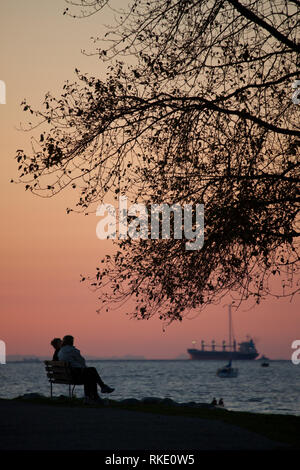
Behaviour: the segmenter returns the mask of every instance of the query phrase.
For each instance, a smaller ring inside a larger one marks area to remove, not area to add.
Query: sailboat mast
[[[232,326],[231,309],[231,304],[229,304],[229,313],[228,311],[229,315],[229,348],[231,351],[231,340],[232,330]]]

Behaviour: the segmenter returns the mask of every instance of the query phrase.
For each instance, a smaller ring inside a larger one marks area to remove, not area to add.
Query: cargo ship
[[[201,342],[201,349],[188,349],[187,351],[191,359],[196,360],[252,360],[256,359],[260,355],[257,351],[254,343],[252,339],[248,339],[250,340],[238,344],[238,350],[236,347],[236,341],[233,342],[233,351],[223,340],[222,346],[217,346],[213,340],[210,349],[206,349],[204,341]]]
[[[237,344],[235,339],[231,340],[233,337],[232,325],[231,310],[231,304],[229,307],[229,341],[227,345],[224,339],[221,345],[217,345],[213,339],[210,346],[206,344],[202,339],[201,344],[201,349],[187,349],[188,354],[192,360],[252,360],[256,359],[260,355],[256,349],[253,339],[248,337],[246,341]]]

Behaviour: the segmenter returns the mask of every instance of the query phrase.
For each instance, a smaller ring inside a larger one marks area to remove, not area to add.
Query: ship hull
[[[260,354],[253,352],[252,354],[251,352],[247,353],[243,353],[236,351],[231,352],[227,351],[203,351],[195,349],[188,349],[187,351],[190,356],[191,360],[231,360],[229,359],[236,360],[253,360],[257,358]]]

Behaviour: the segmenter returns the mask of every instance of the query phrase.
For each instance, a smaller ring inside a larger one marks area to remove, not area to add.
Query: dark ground
[[[8,400],[0,400],[0,450],[131,450],[159,450],[163,449],[174,450],[270,450],[286,447],[254,432],[217,420],[180,416],[171,416],[107,407],[75,407],[50,405]]]

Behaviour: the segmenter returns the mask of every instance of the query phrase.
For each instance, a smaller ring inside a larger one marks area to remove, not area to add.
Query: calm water
[[[131,361],[119,361],[104,361],[90,362],[89,366],[95,366],[105,382],[117,390],[110,396],[115,399],[136,398],[140,399],[144,397],[154,396],[163,398],[168,397],[178,402],[194,401],[199,402],[210,402],[214,396],[218,399],[223,397],[226,408],[233,410],[289,414],[295,414],[300,415],[300,365],[296,366],[289,361],[272,361],[269,368],[262,368],[259,362],[251,361],[241,361],[234,364],[239,370],[239,377],[229,379],[221,379],[216,376],[216,370],[225,362],[213,361],[173,361],[169,360]],[[46,377],[43,363],[23,364],[10,363],[0,366],[0,398],[12,398],[25,393],[36,392],[48,396],[50,392],[50,387]],[[54,395],[68,394],[67,386],[59,385],[54,385]],[[83,396],[83,386],[78,386],[75,393],[78,397]]]

